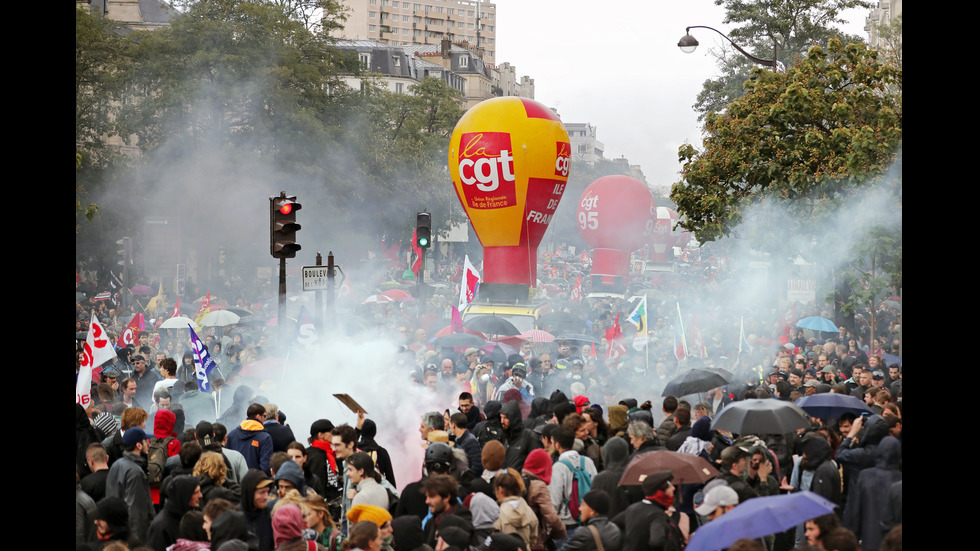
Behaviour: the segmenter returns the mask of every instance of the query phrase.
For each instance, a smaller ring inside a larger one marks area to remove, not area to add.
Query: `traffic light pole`
[[[286,261],[285,257],[280,257],[278,295],[278,318],[277,322],[279,335],[279,347],[285,346],[285,333],[284,333],[286,310]]]

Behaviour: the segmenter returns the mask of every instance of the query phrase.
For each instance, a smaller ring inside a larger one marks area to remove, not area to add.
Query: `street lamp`
[[[774,52],[774,56],[772,60],[768,60],[756,57],[747,52],[739,46],[727,36],[716,29],[705,26],[690,26],[686,28],[686,34],[678,41],[678,47],[685,53],[692,53],[700,43],[688,33],[691,28],[704,28],[716,32],[731,43],[734,48],[751,60],[758,64],[768,66],[772,68],[774,72],[778,72],[777,65],[776,42],[773,43]]]

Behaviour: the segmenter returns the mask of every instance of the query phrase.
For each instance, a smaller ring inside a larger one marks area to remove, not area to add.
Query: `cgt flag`
[[[481,280],[480,274],[470,261],[467,254],[464,258],[464,263],[460,285],[460,293],[458,310],[462,311],[468,304],[474,300]]]
[[[190,333],[192,347],[194,356],[195,372],[198,384],[198,388],[201,392],[212,393],[212,388],[209,378],[211,372],[216,366],[216,364],[206,348],[204,344],[192,328],[188,326]]]
[[[180,296],[178,296],[173,310],[170,317],[176,317],[180,316]]]
[[[101,374],[101,365],[116,358],[116,354],[104,329],[98,321],[97,317],[93,314],[83,351],[80,367],[86,370],[90,375],[87,380],[97,382]],[[84,381],[80,370],[78,381],[81,386]]]
[[[576,283],[572,290],[570,294],[570,300],[577,302],[581,302],[582,296],[582,274],[579,272]]]
[[[606,361],[607,365],[614,362],[621,356],[627,352],[624,342],[624,336],[619,321],[619,314],[617,313],[615,320],[614,325],[606,330],[606,336],[608,347]]]
[[[119,349],[127,347],[126,346],[131,344],[136,346],[140,332],[144,326],[143,315],[142,313],[136,313],[133,317],[125,329],[120,335],[116,343],[116,348]]]
[[[203,299],[200,307],[195,317],[195,321],[199,326],[204,317],[206,317],[210,312],[210,291],[208,291],[206,295]]]

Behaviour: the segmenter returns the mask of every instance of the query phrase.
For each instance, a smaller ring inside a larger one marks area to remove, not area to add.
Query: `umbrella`
[[[207,327],[210,326],[219,327],[236,324],[240,321],[241,317],[237,314],[233,313],[228,310],[217,310],[210,313],[203,318],[200,325]]]
[[[413,297],[406,291],[401,289],[394,288],[383,291],[381,294],[390,298],[396,301],[407,299]]]
[[[838,333],[839,330],[832,320],[817,316],[813,316],[811,317],[803,318],[796,323],[796,326],[799,327],[816,331],[820,331]]]
[[[452,333],[450,334],[436,338],[434,342],[435,349],[446,347],[456,348],[475,347],[483,346],[486,342],[483,338],[467,333]]]
[[[725,430],[738,434],[784,434],[791,433],[800,428],[810,427],[810,423],[805,411],[791,402],[774,399],[751,399],[730,403],[721,410],[712,422],[711,430]]]
[[[436,332],[433,336],[435,338],[443,337],[453,333],[452,328],[452,324],[445,326],[441,329]],[[457,333],[462,333],[474,335],[478,336],[482,339],[484,336],[483,334],[477,331],[471,330],[464,327],[462,331],[457,331]]]
[[[385,291],[400,288],[401,284],[398,282],[393,280],[389,280],[381,283],[377,287]]]
[[[549,343],[554,341],[555,337],[546,331],[534,329],[526,331],[520,334],[520,338],[526,341],[538,343]]]
[[[794,403],[811,416],[822,419],[833,419],[841,417],[845,413],[851,413],[858,415],[864,412],[873,413],[863,401],[855,396],[832,393],[822,393],[799,398]]]
[[[570,333],[568,334],[563,334],[556,337],[557,340],[565,340],[579,342],[585,344],[595,344],[600,340],[590,335]]]
[[[479,348],[486,353],[485,354],[484,359],[492,360],[496,364],[501,364],[505,363],[510,355],[518,353],[516,349],[505,344],[499,343],[492,343]]]
[[[703,483],[720,474],[718,470],[700,456],[687,454],[664,450],[656,450],[635,455],[628,463],[618,484],[622,486],[627,485],[638,485],[651,473],[664,470],[670,470],[673,475],[675,484],[696,483]]]
[[[754,498],[744,502],[719,518],[699,527],[690,540],[686,548],[687,551],[714,551],[726,548],[743,537],[752,539],[784,531],[811,519],[834,512],[834,503],[810,491],[789,494]]]
[[[190,318],[183,316],[176,316],[168,319],[161,324],[159,328],[170,329],[185,329],[190,327],[196,330],[200,330],[200,327]]]
[[[483,315],[481,316],[469,316],[464,322],[464,326],[469,329],[481,332],[485,334],[500,335],[517,335],[521,333],[513,324],[505,319],[492,315]]]
[[[694,368],[686,371],[675,377],[668,382],[661,393],[662,396],[683,396],[707,391],[728,384],[731,380],[732,375],[729,373],[727,377],[723,376],[718,369],[698,368]]]
[[[232,307],[226,307],[228,308],[223,308],[223,310],[231,312],[241,317],[251,316],[254,315],[251,311],[245,309]]]
[[[136,285],[132,287],[131,286],[130,291],[135,295],[140,296],[144,296],[151,295],[154,291],[154,289],[146,285]]]
[[[893,364],[897,364],[900,368],[902,365],[902,360],[900,357],[890,354],[885,353],[881,355],[882,359],[885,365],[889,366]]]
[[[385,303],[396,302],[396,299],[395,299],[383,294],[379,294],[375,295],[371,295],[362,301],[362,304],[376,304]]]

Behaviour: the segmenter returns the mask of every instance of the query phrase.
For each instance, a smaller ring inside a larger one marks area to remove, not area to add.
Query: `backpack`
[[[504,431],[499,423],[487,423],[477,438],[481,448],[491,440],[496,440],[502,443],[505,441]]]
[[[164,477],[165,465],[168,455],[168,447],[170,442],[176,438],[172,436],[169,436],[162,439],[156,438],[150,439],[148,454],[148,466],[147,470],[149,485],[155,488],[159,488]]]
[[[592,475],[585,470],[585,456],[580,456],[580,467],[576,468],[567,460],[559,460],[572,471],[574,476],[570,495],[567,501],[569,512],[573,519],[579,520],[581,499],[584,495],[590,491],[592,482]]]

